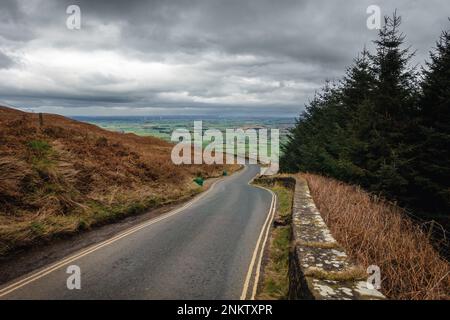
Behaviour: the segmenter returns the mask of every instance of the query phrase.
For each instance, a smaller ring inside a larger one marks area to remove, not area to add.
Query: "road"
[[[108,240],[83,250],[56,263],[38,270],[19,279],[14,280],[0,288],[0,299],[229,299],[250,298],[255,286],[264,239],[271,221],[273,201],[271,192],[247,184],[259,171],[258,165],[248,165],[240,172],[217,182],[207,191],[184,206],[154,219],[134,227]],[[67,268],[72,265],[79,266],[81,273],[81,289],[67,289],[68,276]]]

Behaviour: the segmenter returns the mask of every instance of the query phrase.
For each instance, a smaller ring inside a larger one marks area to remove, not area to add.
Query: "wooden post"
[[[43,118],[43,114],[41,113],[39,113],[39,123],[40,127],[43,127],[44,123]]]

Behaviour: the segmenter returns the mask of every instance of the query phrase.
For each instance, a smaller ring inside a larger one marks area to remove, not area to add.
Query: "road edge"
[[[271,190],[262,186],[253,184],[253,181],[260,175],[257,175],[248,182],[248,184],[254,187],[262,189],[268,191],[272,195],[271,204],[267,216],[260,233],[250,262],[240,298],[240,300],[246,300],[250,293],[249,300],[254,300],[256,295],[258,285],[261,271],[261,266],[265,248],[267,244],[268,236],[272,225],[276,210],[277,202],[277,198],[275,193]],[[253,288],[249,291],[250,287]]]
[[[228,178],[232,178],[239,174],[244,173],[248,167],[244,165],[244,168],[237,171],[233,175],[225,177],[221,177],[209,185],[207,189],[196,195],[187,202],[173,209],[163,213],[155,217],[147,219],[121,231],[115,235],[97,243],[92,244],[85,247],[57,260],[56,262],[50,263],[29,272],[27,272],[4,283],[4,284],[0,286],[0,299],[1,299],[10,293],[26,285],[37,280],[54,271],[59,269],[68,264],[76,260],[96,251],[121,239],[151,225],[175,215],[186,209],[194,204],[210,193],[216,185]]]

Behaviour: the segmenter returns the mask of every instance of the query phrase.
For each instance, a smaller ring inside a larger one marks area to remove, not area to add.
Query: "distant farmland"
[[[148,117],[142,116],[120,117],[79,117],[73,117],[74,119],[94,124],[102,128],[112,131],[128,133],[133,133],[143,136],[153,136],[169,141],[174,130],[178,128],[186,128],[192,131],[194,122],[198,120],[203,120],[203,130],[213,129],[217,129],[225,132],[226,128],[233,129],[241,128],[244,129],[255,128],[280,129],[280,144],[285,142],[290,128],[294,126],[295,122],[295,118],[218,118],[210,117],[206,118],[189,116],[185,117],[168,116],[164,117],[154,116]]]

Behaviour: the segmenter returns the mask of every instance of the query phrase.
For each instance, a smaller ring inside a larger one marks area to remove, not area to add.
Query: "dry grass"
[[[187,165],[177,166],[172,163],[170,156],[172,145],[157,138],[111,132],[92,125],[75,121],[56,115],[44,114],[44,126],[40,128],[38,115],[0,107],[0,256],[17,247],[36,243],[37,240],[48,239],[57,234],[71,233],[130,214],[138,213],[150,208],[183,198],[199,192],[199,188],[192,180],[199,175],[205,178],[220,176],[225,168],[230,172],[236,170],[239,166],[201,165]]]
[[[373,197],[358,187],[350,186],[332,179],[310,174],[302,174],[307,180],[314,200],[324,219],[337,241],[344,247],[351,258],[358,264],[366,267],[370,265],[377,265],[381,268],[382,282],[382,292],[391,299],[448,299],[450,292],[450,268],[448,263],[442,259],[430,244],[425,233],[404,214],[402,210],[378,198]]]

